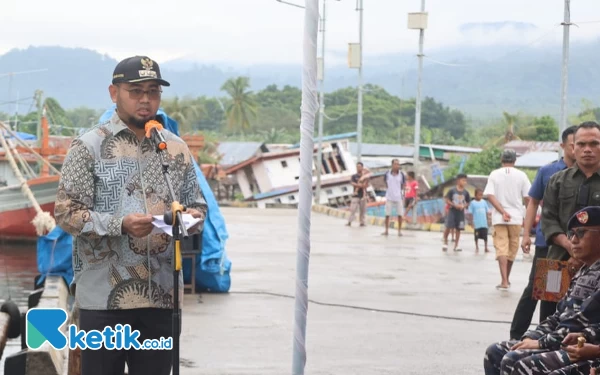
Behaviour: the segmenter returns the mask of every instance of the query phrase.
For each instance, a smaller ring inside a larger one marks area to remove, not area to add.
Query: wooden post
[[[68,357],[68,375],[81,375],[81,349],[77,347],[77,348],[73,350],[69,350]],[[75,305],[72,310],[69,324],[75,324],[79,329],[79,308]]]

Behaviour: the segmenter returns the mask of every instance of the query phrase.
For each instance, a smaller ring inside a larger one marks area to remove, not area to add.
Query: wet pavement
[[[481,374],[484,349],[493,341],[507,339],[514,309],[525,285],[531,264],[523,261],[521,253],[513,268],[510,291],[499,291],[494,288],[500,282],[498,266],[492,253],[474,255],[473,235],[461,235],[462,252],[441,252],[441,233],[405,231],[403,237],[396,236],[394,231],[387,237],[381,236],[382,227],[346,227],[343,220],[313,213],[312,217],[309,298],[317,303],[309,304],[307,330],[307,360],[305,373],[315,375],[336,374]],[[186,296],[181,344],[182,374],[288,374],[292,372],[292,354],[296,252],[297,211],[280,209],[261,210],[225,208],[224,213],[231,238],[226,245],[233,264],[231,293],[219,295]]]
[[[305,373],[313,375],[340,374],[423,374],[466,375],[483,373],[483,352],[490,343],[508,338],[510,320],[527,278],[532,263],[522,261],[521,253],[513,267],[512,286],[509,291],[498,291],[499,271],[493,253],[474,255],[473,234],[463,234],[461,241],[462,252],[441,252],[441,233],[405,231],[403,237],[396,236],[394,231],[387,237],[381,236],[382,227],[346,227],[344,220],[312,212],[310,272],[308,293],[311,300],[308,311]],[[292,374],[294,300],[297,234],[297,211],[284,209],[258,209],[222,208],[230,235],[226,248],[232,263],[232,286],[229,294],[186,295],[183,316],[183,333],[181,339],[181,375],[188,375]],[[10,270],[12,298],[26,298],[31,289],[36,270],[34,248],[10,253],[25,267]],[[5,298],[5,278],[0,278],[0,299]],[[21,343],[13,342],[6,352],[19,351]]]

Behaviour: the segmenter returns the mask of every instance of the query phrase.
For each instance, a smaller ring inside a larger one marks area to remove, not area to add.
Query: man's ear
[[[117,102],[117,95],[118,87],[115,85],[111,84],[108,89],[109,89],[109,92],[112,102],[115,103]]]

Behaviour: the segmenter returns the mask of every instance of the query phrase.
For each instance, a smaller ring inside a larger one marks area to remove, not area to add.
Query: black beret
[[[568,230],[577,227],[585,227],[600,226],[600,206],[589,206],[580,210],[573,214],[569,220],[568,225]]]

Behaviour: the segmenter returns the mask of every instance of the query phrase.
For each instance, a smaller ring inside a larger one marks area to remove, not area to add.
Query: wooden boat
[[[24,141],[5,124],[0,121],[0,239],[11,240],[36,240],[38,236],[44,234],[53,229],[55,224],[53,215],[57,189],[60,177],[60,172],[56,166],[60,166],[64,160],[66,153],[66,147],[51,147],[48,124],[44,111],[41,119],[42,137],[39,147],[35,147]]]

